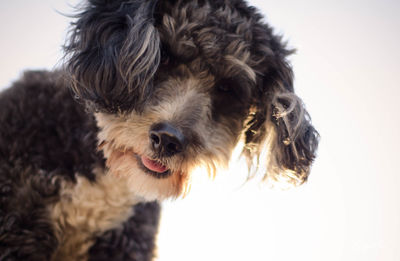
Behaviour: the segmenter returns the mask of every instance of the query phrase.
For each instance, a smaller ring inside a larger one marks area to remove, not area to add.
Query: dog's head
[[[181,195],[186,191],[192,169],[199,165],[205,165],[212,173],[218,165],[227,165],[233,149],[241,139],[244,143],[243,154],[247,157],[251,171],[258,169],[260,154],[267,158],[265,178],[285,177],[295,183],[302,183],[307,179],[318,143],[318,135],[313,127],[300,99],[294,94],[292,70],[286,59],[291,52],[262,20],[262,16],[254,9],[241,0],[134,0],[122,1],[90,0],[73,25],[70,39],[66,46],[67,68],[71,77],[73,89],[77,97],[85,102],[95,113],[99,129],[99,146],[103,151],[110,172],[118,176],[128,176],[132,187],[140,195],[148,199],[159,199]]]

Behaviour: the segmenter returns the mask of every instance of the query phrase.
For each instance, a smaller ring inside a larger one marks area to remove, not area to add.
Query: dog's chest
[[[93,244],[96,237],[108,230],[118,227],[130,217],[133,213],[133,206],[139,202],[140,200],[127,185],[124,179],[105,174],[100,174],[95,182],[91,182],[84,177],[78,176],[76,184],[66,183],[63,184],[60,192],[60,200],[55,204],[50,207],[51,220],[54,225],[56,235],[59,242],[59,246],[52,259],[57,261],[68,260],[87,260],[87,254],[88,250]]]

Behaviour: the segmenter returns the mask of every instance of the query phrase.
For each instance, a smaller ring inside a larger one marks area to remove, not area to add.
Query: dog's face
[[[182,195],[187,191],[191,170],[202,164],[213,173],[218,165],[227,165],[233,149],[242,138],[245,146],[243,151],[250,165],[258,163],[258,157],[264,149],[268,150],[267,169],[266,177],[285,176],[300,183],[307,179],[310,164],[314,158],[318,137],[299,98],[292,91],[292,72],[285,59],[289,53],[269,27],[261,22],[261,15],[241,1],[149,1],[99,1],[90,1],[74,25],[70,41],[66,47],[69,69],[74,92],[94,111],[99,128],[99,148],[103,150],[109,172],[117,176],[124,176],[137,194],[147,199],[160,199]]]

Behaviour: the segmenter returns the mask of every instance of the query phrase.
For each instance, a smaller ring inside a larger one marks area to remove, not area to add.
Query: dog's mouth
[[[135,156],[136,156],[138,164],[143,171],[147,174],[160,179],[169,177],[172,173],[170,169],[166,166],[156,160],[151,159],[145,156],[140,156],[136,154]]]

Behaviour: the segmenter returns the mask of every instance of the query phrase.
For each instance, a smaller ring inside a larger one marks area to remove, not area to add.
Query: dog
[[[88,0],[81,8],[71,25],[62,66],[54,71],[26,71],[22,78],[0,94],[0,260],[149,260],[153,259],[160,209],[159,202],[167,198],[178,198],[189,192],[192,171],[201,165],[213,176],[218,168],[227,166],[234,148],[243,143],[243,156],[247,159],[250,177],[262,169],[267,171],[261,174],[265,180],[284,180],[298,185],[306,181],[316,154],[319,137],[301,100],[294,92],[292,69],[287,59],[293,52],[263,19],[259,11],[242,0]]]

